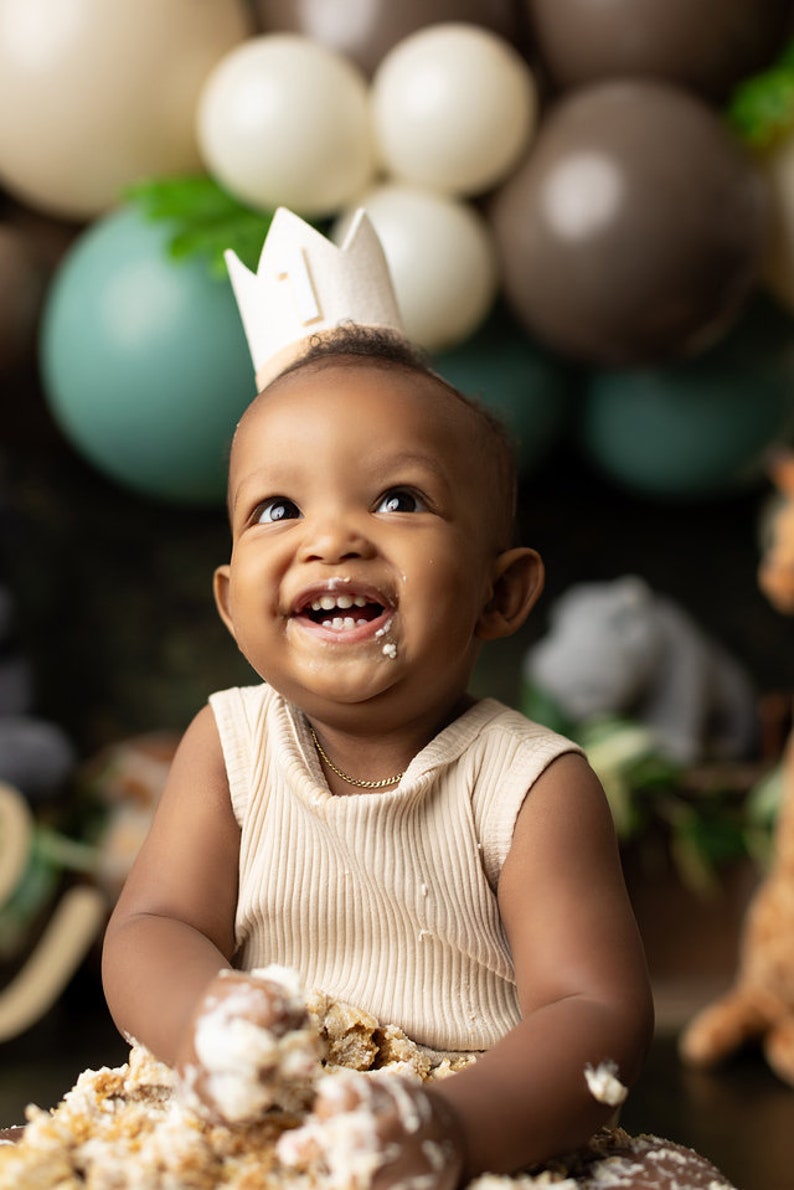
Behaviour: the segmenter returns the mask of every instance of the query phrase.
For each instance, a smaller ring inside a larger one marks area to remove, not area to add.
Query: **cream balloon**
[[[334,214],[371,180],[375,167],[368,85],[359,68],[337,53],[298,34],[271,34],[251,39],[228,54],[214,69],[203,90],[198,109],[198,137],[206,167],[237,197],[255,208],[268,209],[283,205],[308,218]]]
[[[0,178],[6,188],[32,207],[69,219],[87,220],[117,204],[124,187],[145,176],[192,171],[201,168],[194,131],[195,109],[201,87],[213,64],[251,31],[246,6],[241,0],[216,0],[198,5],[192,0],[61,0],[0,0]]]
[[[517,163],[529,142],[536,123],[537,101],[534,77],[525,61],[508,41],[483,28],[457,21],[428,27],[402,40],[386,55],[374,75],[372,87],[373,118],[379,154],[387,171],[397,179],[458,195],[472,195],[483,192],[502,180]]]
[[[498,280],[495,248],[488,225],[475,209],[465,202],[430,191],[395,183],[382,185],[363,195],[355,205],[365,207],[381,240],[391,273],[407,337],[428,351],[442,351],[463,342],[480,326],[494,301]],[[353,208],[336,221],[331,238],[341,243]]]

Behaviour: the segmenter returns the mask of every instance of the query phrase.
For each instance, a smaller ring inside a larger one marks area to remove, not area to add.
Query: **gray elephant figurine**
[[[660,754],[683,766],[708,760],[738,760],[751,754],[758,732],[756,693],[746,671],[675,602],[654,592],[645,581],[632,575],[610,581],[574,584],[552,606],[548,634],[528,650],[524,664],[524,680],[553,702],[573,724],[605,715],[621,715],[645,724],[654,734]]]

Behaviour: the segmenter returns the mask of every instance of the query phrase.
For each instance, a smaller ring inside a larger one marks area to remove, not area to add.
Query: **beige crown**
[[[230,249],[224,254],[255,370],[258,392],[299,355],[309,338],[331,331],[344,322],[389,328],[402,333],[402,323],[385,255],[372,223],[363,208],[356,211],[341,249],[287,208],[277,208],[265,240],[256,274],[252,273]]]

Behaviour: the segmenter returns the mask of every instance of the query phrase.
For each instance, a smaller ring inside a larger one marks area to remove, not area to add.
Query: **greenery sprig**
[[[728,118],[730,123],[744,141],[757,150],[769,149],[778,140],[794,131],[794,42],[791,42],[773,65],[766,70],[745,80],[738,85],[728,103]]]
[[[206,260],[211,274],[219,279],[227,276],[223,252],[231,248],[248,267],[255,270],[266,234],[272,220],[273,212],[256,211],[233,197],[208,175],[147,178],[127,189],[124,196],[128,201],[139,206],[147,218],[170,221],[173,225],[173,233],[169,242],[169,252],[174,261],[203,256]]]
[[[718,764],[688,767],[665,758],[660,752],[653,732],[641,722],[616,715],[597,716],[576,723],[566,716],[548,694],[530,682],[522,684],[519,706],[526,716],[578,741],[606,791],[620,845],[638,844],[661,837],[666,838],[672,863],[683,884],[702,895],[710,895],[719,887],[721,874],[735,861],[748,858],[763,865],[768,858],[780,797],[779,780],[763,766],[725,766]]]

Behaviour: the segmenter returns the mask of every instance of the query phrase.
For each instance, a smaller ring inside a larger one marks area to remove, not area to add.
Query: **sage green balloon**
[[[481,329],[460,346],[433,358],[434,366],[445,379],[467,395],[476,399],[497,415],[515,443],[519,473],[525,478],[541,464],[568,428],[573,415],[574,372],[569,362],[561,359],[537,344],[500,305],[494,311]]]
[[[173,229],[168,221],[149,221],[134,207],[124,207],[92,224],[72,246],[54,278],[45,303],[40,346],[45,395],[54,418],[71,444],[97,469],[120,484],[155,499],[187,504],[211,504],[224,500],[228,451],[236,423],[255,392],[251,361],[229,281],[213,277],[202,257],[176,261],[169,256],[168,245]]]
[[[585,451],[601,470],[624,487],[649,496],[667,499],[718,498],[764,480],[764,464],[769,451],[790,441],[794,408],[794,322],[768,300],[759,298],[732,332],[717,345],[696,358],[663,369],[607,370],[593,373],[585,396],[579,429]]]

